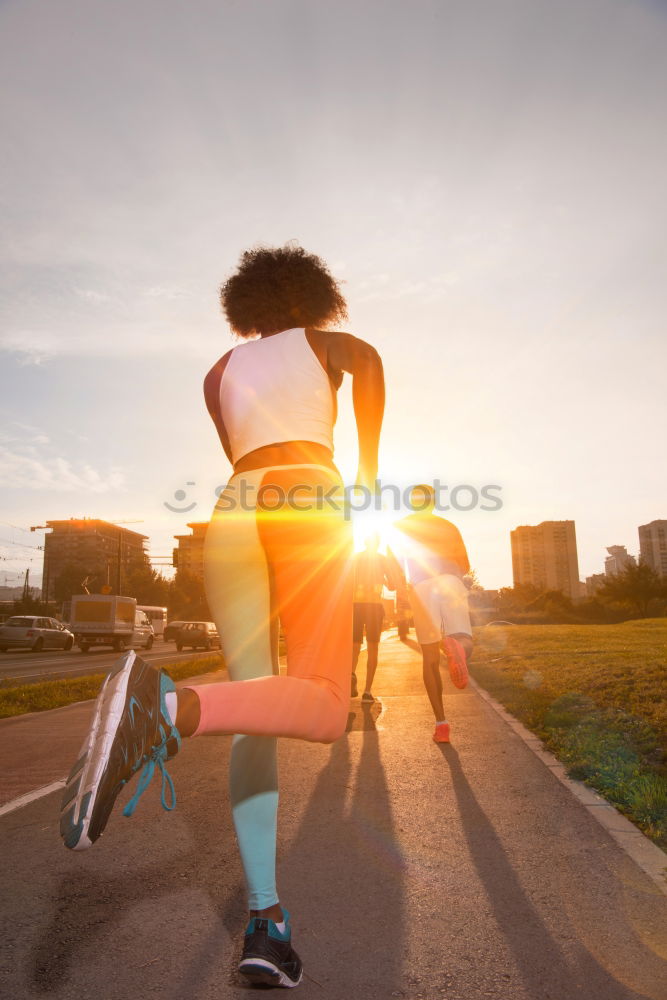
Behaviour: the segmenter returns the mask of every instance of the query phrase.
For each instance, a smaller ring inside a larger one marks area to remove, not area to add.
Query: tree
[[[649,617],[649,606],[653,600],[667,597],[667,585],[655,571],[645,563],[636,564],[628,564],[622,572],[606,578],[600,586],[596,596],[606,603],[627,605],[642,618]]]
[[[556,613],[571,612],[573,608],[572,600],[563,592],[559,590],[550,590],[544,592],[537,597],[527,603],[525,607],[525,611],[542,611],[546,613]]]
[[[26,594],[19,598],[13,600],[13,614],[19,614],[36,615],[42,613],[42,601],[35,596],[35,588],[29,587]]]
[[[203,581],[196,576],[184,570],[179,570],[169,587],[168,605],[171,619],[184,620],[199,620],[208,621],[212,620],[205,593]]]
[[[510,614],[524,611],[527,605],[536,599],[540,595],[540,591],[532,584],[519,584],[513,588],[508,587],[500,588],[496,602],[496,609],[499,614]]]
[[[73,563],[66,563],[54,581],[52,591],[56,601],[60,605],[71,600],[72,595],[84,593],[82,582],[88,576],[93,577],[93,572],[88,573],[82,569],[80,565]]]
[[[158,607],[167,606],[170,590],[170,582],[147,563],[136,562],[129,567],[122,580],[123,595],[134,597],[139,605],[158,606]]]
[[[464,575],[463,580],[465,584],[471,592],[476,592],[481,593],[484,589],[481,584],[478,577],[477,572],[473,567]]]

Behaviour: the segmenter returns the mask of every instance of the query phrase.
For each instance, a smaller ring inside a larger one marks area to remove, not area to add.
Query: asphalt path
[[[85,654],[76,648],[70,651],[58,650],[35,652],[28,650],[11,650],[5,653],[0,653],[0,682],[3,686],[36,683],[49,680],[73,678],[92,674],[108,672],[118,658],[118,653],[106,647],[95,647]],[[156,639],[151,650],[139,649],[143,659],[160,666],[204,656],[209,656],[219,650],[206,651],[186,649],[182,652],[177,652],[174,643]]]
[[[432,720],[422,687],[418,654],[394,639],[382,643],[375,689],[382,703],[369,709],[352,700],[346,735],[330,747],[280,740],[281,793],[278,870],[282,901],[292,913],[295,945],[303,957],[306,975],[298,993],[302,998],[456,1000],[496,997],[505,1000],[665,1000],[667,977],[667,899],[473,688],[458,692],[447,683],[446,708],[452,727],[452,745],[439,747],[431,741]],[[230,736],[212,734],[187,742],[170,766],[179,799],[174,813],[162,812],[157,788],[149,789],[131,820],[120,813],[134,787],[126,788],[101,840],[83,854],[66,852],[58,836],[59,792],[0,817],[0,913],[0,994],[13,998],[43,997],[109,1000],[156,996],[168,1000],[245,997],[255,992],[241,983],[235,970],[245,920],[243,883],[226,792]],[[53,774],[62,775],[90,715],[90,704],[48,715],[63,737],[52,753]],[[5,768],[21,767],[10,754],[14,720],[6,720]]]

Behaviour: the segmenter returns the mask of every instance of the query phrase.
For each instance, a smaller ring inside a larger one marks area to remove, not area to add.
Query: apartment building
[[[541,590],[560,590],[572,599],[578,599],[582,594],[582,586],[580,582],[574,520],[546,521],[534,526],[519,526],[511,532],[512,560],[514,585],[531,584]]]

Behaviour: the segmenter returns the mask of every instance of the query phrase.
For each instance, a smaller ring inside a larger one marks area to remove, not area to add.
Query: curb
[[[614,807],[601,796],[583,783],[569,777],[564,767],[553,754],[544,749],[542,741],[511,714],[470,676],[469,683],[476,692],[503,720],[534,754],[551,772],[557,780],[569,790],[595,820],[600,824],[622,849],[652,880],[663,894],[667,895],[667,855]]]

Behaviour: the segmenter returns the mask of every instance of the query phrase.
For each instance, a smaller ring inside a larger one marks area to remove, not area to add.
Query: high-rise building
[[[623,572],[629,565],[636,565],[636,559],[631,555],[629,555],[625,546],[614,545],[607,547],[608,557],[605,558],[604,566],[605,576],[613,576]]]
[[[123,577],[132,564],[149,563],[145,547],[147,536],[110,522],[92,518],[71,518],[67,520],[46,520],[46,527],[51,530],[45,536],[42,592],[46,599],[53,595],[56,581],[64,569],[80,572],[80,583],[87,578],[89,582],[87,586],[93,591],[108,583],[114,593],[122,593]]]
[[[541,590],[560,590],[572,599],[578,599],[582,593],[579,574],[574,520],[561,521],[546,521],[536,526],[519,526],[511,532],[512,560],[514,585],[530,584]]]
[[[173,536],[178,542],[178,547],[173,550],[173,565],[179,570],[184,570],[203,581],[203,565],[204,543],[209,522],[193,522],[186,524],[188,528],[192,529],[192,533],[188,535],[179,535]]]
[[[660,519],[638,527],[640,550],[640,561],[649,566],[662,577],[667,577],[667,520]]]

